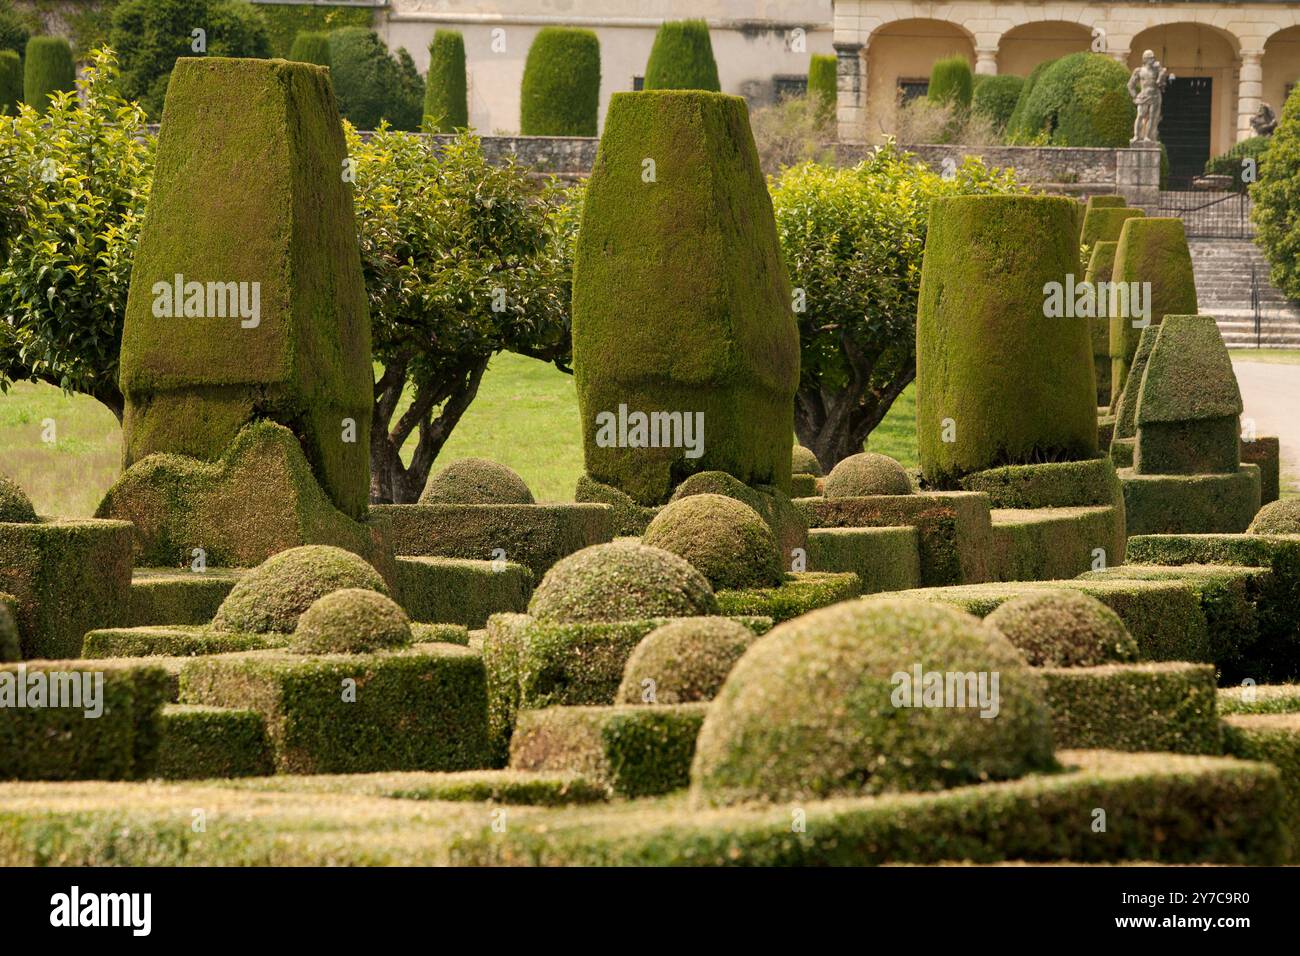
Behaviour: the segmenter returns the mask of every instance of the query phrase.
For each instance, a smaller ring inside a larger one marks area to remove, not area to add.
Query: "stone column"
[[[1242,141],[1254,135],[1250,121],[1261,105],[1263,88],[1262,79],[1262,51],[1256,50],[1248,51],[1242,50],[1237,96],[1237,142]]]
[[[1142,148],[1116,149],[1116,182],[1117,192],[1122,195],[1131,207],[1145,208],[1149,212],[1159,206],[1160,160],[1160,148]]]
[[[837,105],[838,139],[844,143],[863,143],[866,137],[866,106],[867,84],[864,44],[857,42],[835,42],[833,46],[837,57]]]
[[[997,46],[992,47],[977,47],[975,51],[976,56],[975,73],[982,75],[997,75]]]

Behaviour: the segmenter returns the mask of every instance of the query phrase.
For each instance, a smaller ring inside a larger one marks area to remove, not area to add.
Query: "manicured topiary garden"
[[[1300,812],[1300,517],[1291,498],[1261,508],[1260,468],[1241,457],[1239,387],[1213,319],[1199,314],[1182,225],[1113,204],[1009,192],[935,197],[925,226],[915,330],[918,470],[876,451],[812,452],[794,439],[802,360],[794,295],[742,99],[721,94],[705,25],[665,24],[642,92],[614,94],[572,245],[572,346],[579,421],[585,468],[571,503],[544,500],[513,469],[481,457],[442,462],[410,504],[374,493],[368,450],[390,438],[372,423],[375,246],[359,243],[338,102],[369,103],[367,30],[330,39],[334,78],[312,62],[181,58],[171,72],[154,181],[131,270],[121,353],[125,468],[91,520],[47,518],[13,480],[0,481],[0,864],[802,865],[978,862],[1277,864],[1295,862]],[[1114,70],[1081,53],[1026,81],[1028,121],[1055,115],[1061,137],[1116,125]],[[524,89],[594,128],[599,65],[586,33],[537,42]],[[1149,318],[1048,315],[1045,290],[1079,270],[1082,242],[1091,278],[1152,284]],[[464,47],[444,39],[425,114],[462,126]],[[11,703],[17,683],[83,684],[102,690],[74,707]],[[221,799],[222,838],[189,839],[190,814],[199,788]],[[945,67],[950,96],[970,100],[966,61]],[[1104,89],[1101,107],[1066,116],[1092,86]],[[259,309],[240,311],[240,283],[257,283]],[[236,309],[207,314],[229,282]],[[1093,827],[1098,806],[1122,826]],[[1099,445],[1099,410],[1114,438]]]

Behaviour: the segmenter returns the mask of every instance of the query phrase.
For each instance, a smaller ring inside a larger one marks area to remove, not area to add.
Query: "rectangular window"
[[[898,101],[899,105],[905,105],[913,100],[927,95],[929,82],[928,78],[899,78],[897,85]]]

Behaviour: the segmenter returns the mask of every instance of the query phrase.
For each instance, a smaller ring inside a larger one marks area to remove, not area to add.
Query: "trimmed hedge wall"
[[[1122,493],[1113,463],[1105,457],[1077,461],[1011,465],[969,474],[960,481],[964,490],[988,494],[992,509],[1034,509],[1113,505],[1121,501]]]
[[[1102,549],[1106,563],[1119,563],[1125,558],[1125,510],[1117,504],[1108,506],[1020,509],[1000,509],[992,511],[995,579],[1008,581],[1071,578],[1092,568],[1097,561],[1097,549]]]
[[[254,710],[230,709],[197,705],[165,705],[161,711],[159,756],[154,775],[163,779],[195,779],[268,775],[274,772],[274,763],[262,716]]]
[[[429,47],[430,63],[426,77],[424,108],[425,123],[433,123],[432,127],[436,132],[450,133],[469,126],[468,115],[466,60],[463,35],[458,31],[436,30]]]
[[[720,92],[720,84],[707,24],[704,20],[665,21],[657,32],[647,63],[643,86],[643,90],[699,90]]]
[[[1300,684],[1264,684],[1260,685],[1226,687],[1219,690],[1217,704],[1219,712],[1224,715],[1239,714],[1300,714]]]
[[[210,568],[201,573],[164,568],[135,568],[132,576],[128,627],[170,625],[201,625],[212,621],[222,602],[243,573],[238,569]]]
[[[1225,753],[1241,759],[1269,763],[1278,769],[1283,788],[1283,799],[1280,815],[1292,838],[1291,843],[1290,863],[1300,862],[1300,802],[1300,714],[1268,714],[1264,715],[1236,715],[1225,718],[1223,729]]]
[[[716,592],[720,614],[727,616],[757,616],[768,617],[778,623],[817,609],[857,597],[863,592],[856,572],[804,572],[786,574],[784,582],[780,586],[724,590]]]
[[[861,593],[866,594],[915,588],[921,585],[920,539],[917,527],[842,528],[822,528],[811,531],[808,538],[808,568],[813,571],[830,572],[852,572],[857,575]]]
[[[1170,475],[1166,474],[1146,475],[1122,468],[1119,472],[1124,491],[1127,528],[1130,535],[1165,534],[1203,534],[1244,532],[1260,506],[1260,472],[1258,466],[1243,464],[1238,472],[1231,474]]]
[[[587,707],[559,707],[520,711],[510,749],[510,768],[538,772],[571,772],[606,783],[612,793],[631,798],[663,794],[687,786],[698,733],[709,706],[706,702],[674,705]]]
[[[1221,754],[1220,725],[1216,709],[1215,669],[1211,665],[1170,662],[1145,664],[1114,664],[1092,667],[1040,668],[1053,716],[1053,734],[1058,746],[1069,748],[1103,748],[1122,751],[1162,751],[1195,754]]]
[[[236,708],[252,707],[264,718],[278,773],[362,773],[391,770],[461,770],[488,767],[486,682],[483,661],[477,653],[450,645],[423,645],[414,649],[392,653],[323,656],[305,659],[272,651],[201,658],[187,663],[181,672],[181,702]],[[350,685],[355,689],[354,699],[347,699]]]
[[[162,656],[167,657],[189,657],[272,648],[287,645],[287,638],[283,635],[254,634],[215,630],[207,625],[186,625],[182,626],[151,626],[124,628],[96,629],[86,633],[82,655],[88,659],[122,658]]]
[[[1261,506],[1266,505],[1280,498],[1280,445],[1279,438],[1275,436],[1260,436],[1251,441],[1242,441],[1240,447],[1240,462],[1258,465],[1261,473]]]
[[[596,136],[601,73],[599,41],[594,31],[557,27],[544,27],[537,34],[528,52],[522,81],[520,130],[524,136],[567,136],[592,137]]]
[[[453,623],[475,628],[483,626],[493,613],[525,611],[533,586],[533,577],[526,567],[512,562],[500,563],[441,557],[399,557],[396,562],[397,570],[399,602],[413,621],[428,623]]]

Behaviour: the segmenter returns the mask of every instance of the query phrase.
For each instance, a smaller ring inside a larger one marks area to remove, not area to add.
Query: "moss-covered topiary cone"
[[[345,146],[328,70],[283,60],[179,58],[170,78],[149,205],[134,261],[122,336],[120,384],[126,400],[124,420],[125,467],[155,452],[170,452],[215,462],[244,425],[260,418],[284,424],[296,434],[317,478],[337,508],[355,520],[366,517],[369,497],[369,434],[373,397],[369,318],[351,196],[340,174]]]
[[[1081,245],[1093,247],[1101,241],[1117,242],[1125,222],[1131,218],[1145,217],[1145,213],[1143,209],[1120,206],[1094,206],[1090,204],[1087,208],[1084,217],[1080,240]]]
[[[715,494],[697,494],[671,502],[652,520],[643,537],[645,545],[664,549],[685,559],[703,574],[715,591],[778,585],[782,579],[781,563],[776,540],[771,530],[755,510],[735,499]]]
[[[839,604],[784,623],[753,644],[732,670],[702,726],[691,772],[693,796],[705,803],[724,804],[753,800],[784,801],[936,789],[1007,779],[1054,768],[1051,722],[1041,681],[1007,639],[968,614],[926,602],[896,599]],[[985,674],[985,703],[996,700],[996,716],[982,717],[978,691],[963,701],[943,697],[944,673]],[[929,674],[937,675],[941,692],[935,698]],[[991,674],[998,673],[997,695],[992,692]],[[920,686],[912,687],[920,668]]]
[[[1112,368],[1112,396],[1116,397],[1129,385],[1128,375],[1141,333],[1146,324],[1160,325],[1165,315],[1193,315],[1199,312],[1192,263],[1183,225],[1179,218],[1127,218],[1120,233],[1112,274],[1113,282],[1121,283],[1149,284],[1149,318],[1144,320],[1133,315],[1115,315],[1110,320],[1109,339]]]
[[[1137,644],[1117,614],[1100,601],[1079,591],[1062,589],[1041,591],[1017,597],[1003,603],[984,619],[985,624],[997,630],[1023,653],[1031,665],[1049,667],[1090,667],[1110,663],[1136,660],[1138,652]]]
[[[343,588],[320,597],[299,617],[290,644],[292,652],[305,654],[370,653],[374,651],[400,648],[411,644],[412,632],[409,619],[404,611],[390,598],[375,591],[358,588]]]
[[[823,492],[826,498],[845,498],[878,495],[904,495],[913,493],[910,477],[900,463],[888,456],[879,453],[863,452],[841,460],[826,478]]]
[[[1073,200],[1040,196],[962,196],[937,199],[931,210],[919,293],[917,332],[917,437],[921,469],[930,487],[952,487],[965,474],[1007,464],[1090,459],[1097,456],[1096,389],[1088,318],[1048,317],[1045,300],[1050,282],[1062,286],[1079,265]]]
[[[523,135],[592,137],[596,136],[601,72],[599,40],[592,30],[547,27],[539,31],[528,51],[521,90],[521,131]]]
[[[507,466],[483,458],[466,458],[453,463],[431,477],[420,498],[420,504],[534,504],[535,500],[529,488],[520,476]]]
[[[430,64],[427,72],[424,105],[425,123],[431,123],[435,131],[449,133],[468,126],[467,78],[465,48],[462,34],[458,31],[436,30],[429,48]]]
[[[1094,370],[1097,382],[1097,407],[1109,407],[1111,403],[1111,365],[1109,343],[1109,316],[1101,313],[1090,320]],[[1099,283],[1110,283],[1118,242],[1103,240],[1093,244],[1084,280],[1097,288]],[[1099,294],[1098,305],[1103,302]],[[1104,311],[1098,307],[1098,312]]]
[[[699,90],[720,92],[720,84],[707,23],[702,19],[664,22],[657,32],[647,63],[643,89],[648,90]]]
[[[546,574],[534,592],[529,605],[529,613],[542,620],[560,622],[591,622],[717,614],[717,601],[706,578],[683,558],[661,549],[630,542],[613,542],[589,547],[558,561]]]
[[[616,702],[628,704],[676,704],[711,700],[722,686],[735,663],[756,639],[754,632],[736,621],[719,617],[697,617],[669,622],[652,631],[637,645],[628,659],[616,697]]]
[[[624,492],[641,505],[662,504],[680,481],[698,471],[724,470],[749,485],[775,485],[788,494],[793,430],[793,396],[798,381],[799,341],[770,202],[759,166],[743,99],[718,94],[662,91],[613,95],[596,163],[589,181],[573,274],[573,351],[588,476]]]
[[[38,518],[32,503],[22,488],[4,475],[0,475],[0,522],[17,523],[35,523]]]
[[[310,545],[290,549],[273,556],[243,576],[223,601],[213,621],[213,627],[220,630],[254,633],[290,633],[295,629],[299,618],[316,600],[334,591],[346,588],[359,588],[389,594],[388,587],[377,571],[361,557],[334,546]]]
[[[73,91],[76,86],[76,69],[70,45],[65,38],[53,36],[35,36],[28,41],[24,58],[23,100],[39,112],[47,110],[50,96],[56,92]]]

